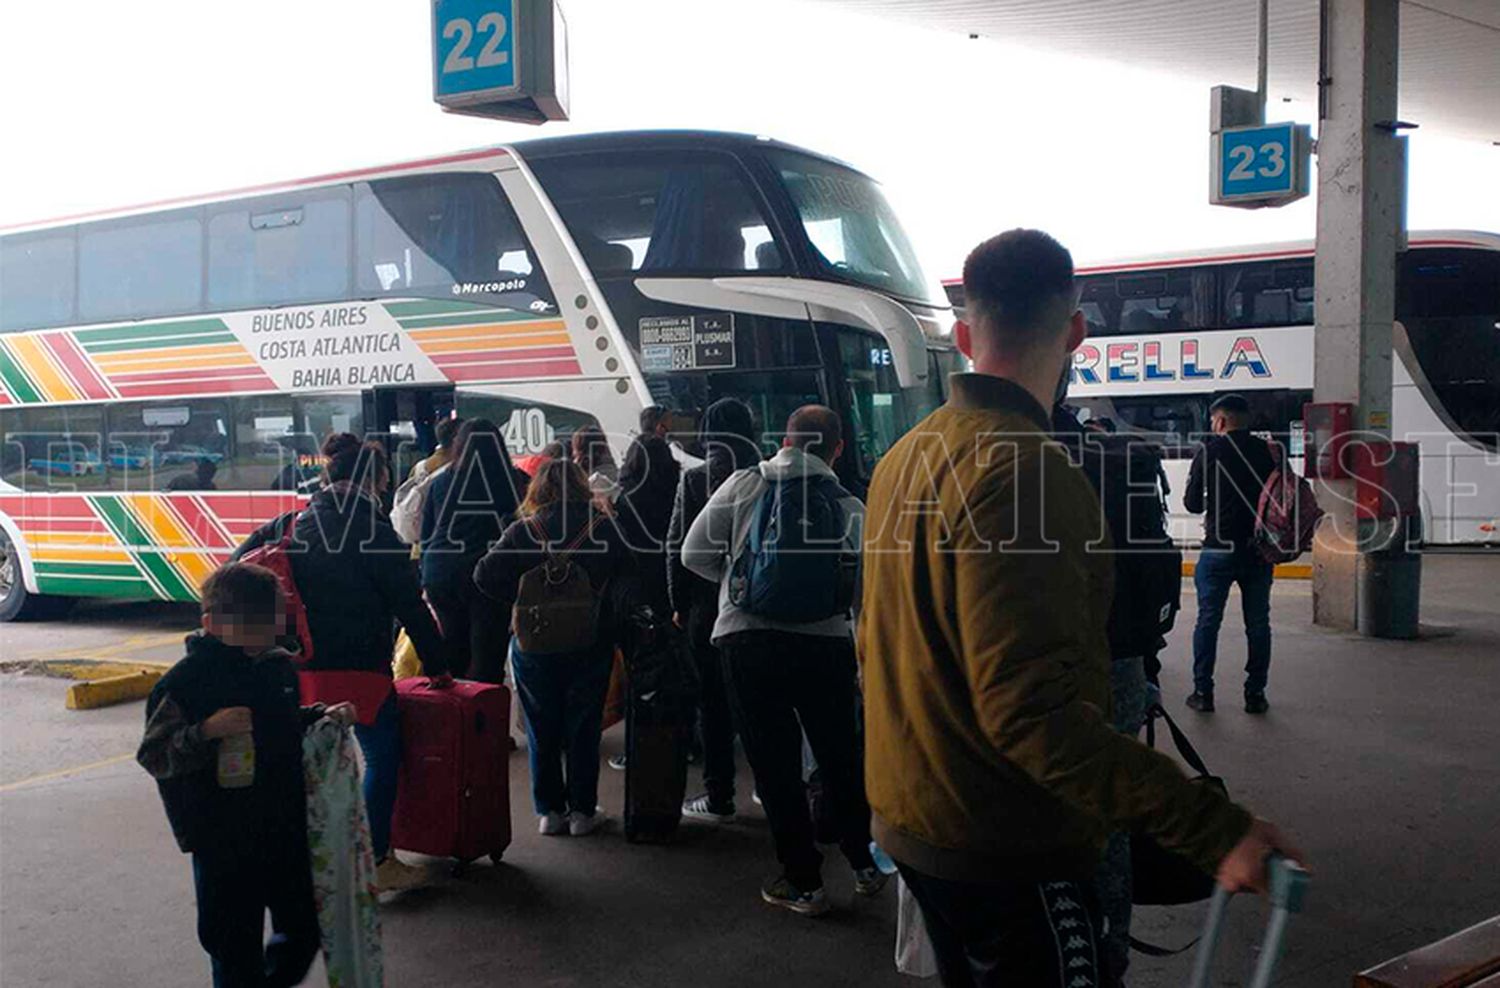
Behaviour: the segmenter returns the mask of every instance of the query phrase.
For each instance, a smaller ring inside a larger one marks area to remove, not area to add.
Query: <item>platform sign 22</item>
[[[517,88],[518,54],[516,48],[518,0],[433,0],[434,94],[438,102],[500,96]]]
[[[1310,133],[1307,127],[1291,123],[1226,129],[1214,135],[1212,203],[1232,205],[1281,205],[1307,195],[1310,152]]]

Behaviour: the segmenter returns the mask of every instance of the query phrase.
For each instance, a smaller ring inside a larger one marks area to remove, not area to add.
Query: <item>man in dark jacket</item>
[[[147,728],[136,759],[157,781],[169,821],[181,849],[193,855],[200,942],[211,958],[215,987],[300,984],[320,945],[307,840],[301,736],[307,725],[326,714],[348,723],[355,713],[348,705],[299,707],[297,676],[287,653],[274,647],[285,615],[277,576],[262,567],[231,563],[208,578],[202,590],[202,629],[186,637],[186,656],[162,677],[147,700]],[[236,742],[253,752],[252,760],[223,769],[221,747]],[[276,934],[269,946],[262,945],[264,914],[269,909]]]
[[[327,483],[300,513],[286,514],[259,529],[236,551],[235,559],[261,545],[279,541],[295,517],[290,550],[294,580],[306,612],[314,651],[307,672],[362,672],[367,677],[341,677],[340,690],[359,682],[359,696],[340,694],[337,699],[354,701],[360,714],[355,733],[365,757],[364,791],[377,867],[377,882],[382,890],[398,890],[422,883],[422,874],[399,861],[390,850],[390,827],[396,799],[400,761],[400,728],[391,674],[395,620],[405,628],[435,686],[451,684],[447,646],[421,596],[409,548],[395,533],[379,502],[391,480],[384,448],[344,433],[331,435],[322,446]]]
[[[668,588],[676,625],[686,630],[700,681],[700,731],[703,754],[704,794],[688,798],[682,810],[691,817],[727,823],[735,818],[735,787],[734,726],[718,648],[710,641],[719,610],[719,585],[694,574],[683,565],[680,549],[688,531],[718,487],[734,472],[754,465],[761,460],[750,408],[735,398],[722,398],[707,407],[699,430],[706,462],[684,471],[678,488],[668,533],[667,560]]]
[[[1210,408],[1213,432],[1193,459],[1184,495],[1185,506],[1193,513],[1205,513],[1205,536],[1194,576],[1199,611],[1193,636],[1194,690],[1187,700],[1188,707],[1205,713],[1214,711],[1214,676],[1218,635],[1231,585],[1239,584],[1247,641],[1247,656],[1244,701],[1247,713],[1262,714],[1270,708],[1265,693],[1271,656],[1270,599],[1274,566],[1260,559],[1252,544],[1260,492],[1276,465],[1270,445],[1249,433],[1250,406],[1244,397],[1231,393],[1216,400]]]

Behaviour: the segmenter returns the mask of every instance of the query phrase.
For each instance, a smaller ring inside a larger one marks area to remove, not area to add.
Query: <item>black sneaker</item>
[[[1215,705],[1212,693],[1204,693],[1195,691],[1186,700],[1186,706],[1191,709],[1203,713],[1210,713],[1215,711]]]
[[[1244,708],[1246,713],[1257,715],[1264,714],[1269,710],[1269,704],[1265,694],[1261,692],[1245,694]]]
[[[799,891],[785,876],[776,879],[762,889],[762,897],[765,902],[807,916],[819,916],[828,912],[831,907],[823,887],[809,892]]]
[[[683,804],[682,809],[683,814],[690,817],[707,820],[718,823],[730,823],[736,819],[736,811],[733,801],[721,804],[713,802],[706,793],[686,800]]]

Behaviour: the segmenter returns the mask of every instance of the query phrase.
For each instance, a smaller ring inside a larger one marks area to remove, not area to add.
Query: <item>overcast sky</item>
[[[1313,199],[1283,209],[1248,212],[1207,205],[1207,85],[1090,59],[1108,52],[1053,53],[923,31],[786,0],[565,0],[572,41],[573,121],[539,129],[446,115],[430,101],[430,4],[424,0],[268,0],[232,4],[185,0],[77,0],[64,6],[14,1],[0,6],[0,224],[397,160],[551,133],[649,127],[701,127],[767,134],[846,159],[882,180],[935,275],[955,275],[969,246],[993,232],[1020,224],[1047,228],[1072,247],[1080,261],[1145,252],[1312,237]],[[1500,230],[1500,147],[1449,140],[1423,129],[1412,136],[1410,227]],[[1273,106],[1272,116],[1309,121],[1312,106]],[[1214,80],[1251,88],[1254,79]]]

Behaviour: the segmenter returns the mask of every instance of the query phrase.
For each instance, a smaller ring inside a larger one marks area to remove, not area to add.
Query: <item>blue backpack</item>
[[[730,603],[750,614],[781,622],[807,623],[847,614],[852,606],[859,565],[859,556],[843,544],[848,519],[839,501],[848,495],[836,481],[825,476],[768,482],[750,525],[745,545],[732,564],[729,588]]]

